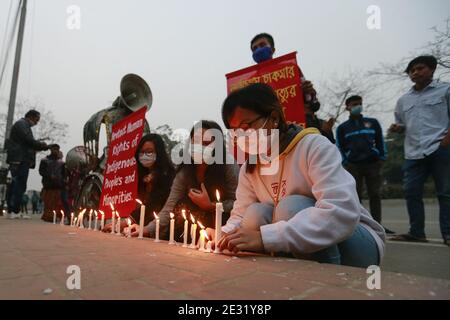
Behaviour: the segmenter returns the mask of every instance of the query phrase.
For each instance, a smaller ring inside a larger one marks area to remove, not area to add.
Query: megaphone
[[[120,99],[122,104],[127,108],[133,112],[137,111],[142,107],[147,106],[147,111],[150,109],[153,101],[152,93],[149,86],[142,78],[135,74],[126,74],[122,79],[120,85],[121,96]]]

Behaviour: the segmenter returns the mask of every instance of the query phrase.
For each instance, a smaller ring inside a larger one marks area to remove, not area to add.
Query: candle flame
[[[56,214],[56,212],[57,211],[53,210],[53,213]]]
[[[199,220],[198,222],[197,222],[199,226],[200,226],[203,231],[205,228]]]
[[[79,214],[83,215],[86,211],[86,209],[83,209]]]
[[[135,199],[136,202],[142,206],[143,204],[141,200],[137,199]]]
[[[89,212],[89,214],[92,214],[93,213],[93,209],[91,208]]]
[[[201,230],[204,231],[204,236],[207,241],[211,241],[210,240],[207,234],[206,230]]]
[[[216,190],[216,197],[218,202],[220,202],[220,194],[218,190]]]
[[[186,216],[186,212],[183,208],[182,213],[182,215],[185,221],[186,220],[187,220]]]
[[[94,210],[94,214],[97,219],[97,217],[98,215],[96,210]]]
[[[74,212],[72,212],[71,215],[72,218],[74,216]]]
[[[102,217],[105,213],[101,210],[98,211],[102,214]]]
[[[127,222],[128,226],[130,227],[132,223],[131,219],[129,218],[128,217]]]
[[[155,219],[157,219],[158,221],[159,218],[157,214],[155,213],[157,212],[153,212]]]
[[[78,217],[75,217],[74,221],[74,225],[77,221],[78,219]]]
[[[60,210],[61,214],[64,215],[64,211],[62,210]]]
[[[112,202],[110,202],[110,206],[113,212],[114,210],[115,212],[114,204],[113,206]]]
[[[170,219],[173,219],[175,215],[171,212],[170,215]]]
[[[195,224],[195,219],[191,213],[190,218],[193,224]]]
[[[120,216],[118,212],[119,211],[115,211],[115,213],[118,219],[119,217],[120,219]]]

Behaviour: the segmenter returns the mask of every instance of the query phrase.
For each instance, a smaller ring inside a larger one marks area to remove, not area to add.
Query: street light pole
[[[22,5],[19,25],[17,43],[16,47],[14,65],[12,81],[10,95],[8,112],[7,119],[5,137],[4,148],[6,148],[7,141],[9,137],[11,129],[13,123],[15,107],[19,74],[21,57],[22,47],[25,25],[27,5],[27,0],[21,0]]]

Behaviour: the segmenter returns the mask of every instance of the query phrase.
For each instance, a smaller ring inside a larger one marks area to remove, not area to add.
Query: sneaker
[[[444,240],[444,244],[450,247],[450,237],[446,238]]]
[[[396,234],[396,232],[389,229],[385,227],[384,227],[386,235],[387,234]]]
[[[31,218],[31,216],[27,214],[23,214],[25,215],[22,215],[22,219],[26,220],[30,220]]]
[[[18,219],[22,218],[20,217],[22,216],[18,213],[10,213],[10,215],[9,219],[13,220]]]

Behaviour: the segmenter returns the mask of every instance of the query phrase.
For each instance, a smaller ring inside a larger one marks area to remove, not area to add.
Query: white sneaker
[[[13,220],[16,219],[20,219],[21,217],[21,216],[18,212],[17,214],[15,213],[10,213],[10,215],[9,219]]]
[[[31,216],[27,214],[23,214],[25,215],[22,215],[22,219],[26,220],[30,220],[31,218]]]

